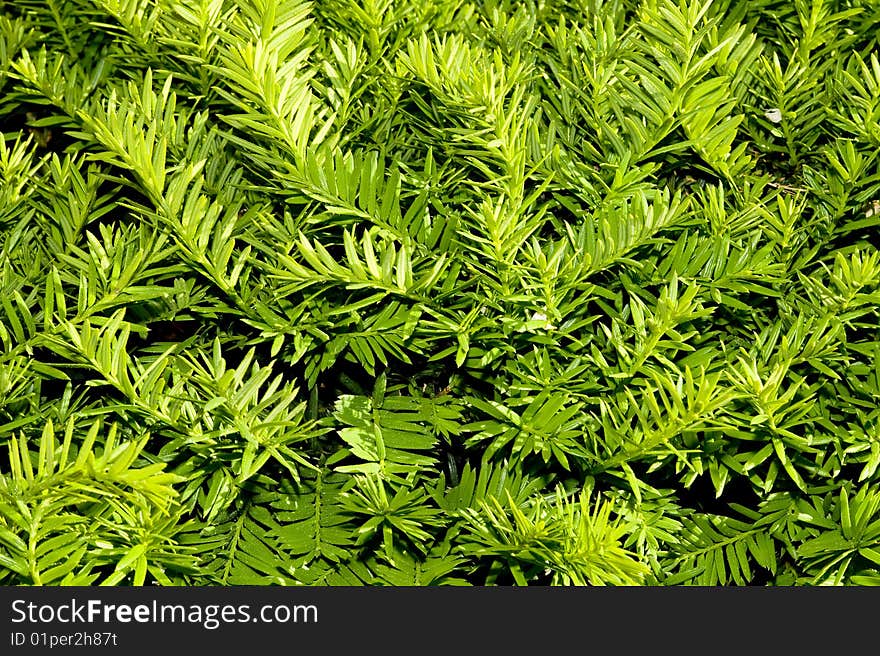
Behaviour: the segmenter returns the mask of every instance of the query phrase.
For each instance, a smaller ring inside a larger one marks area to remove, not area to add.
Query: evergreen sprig
[[[0,3],[0,437],[8,455],[0,465],[0,584],[567,585],[867,585],[880,583],[880,241],[880,17],[874,0],[548,0],[473,2],[454,0],[19,0]]]

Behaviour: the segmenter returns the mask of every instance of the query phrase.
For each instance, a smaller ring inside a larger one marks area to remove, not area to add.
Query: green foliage
[[[26,0],[0,3],[0,438],[8,455],[0,464],[0,585],[142,585],[874,585],[880,583],[880,61],[880,17],[874,0],[548,0],[472,2],[457,0]]]

